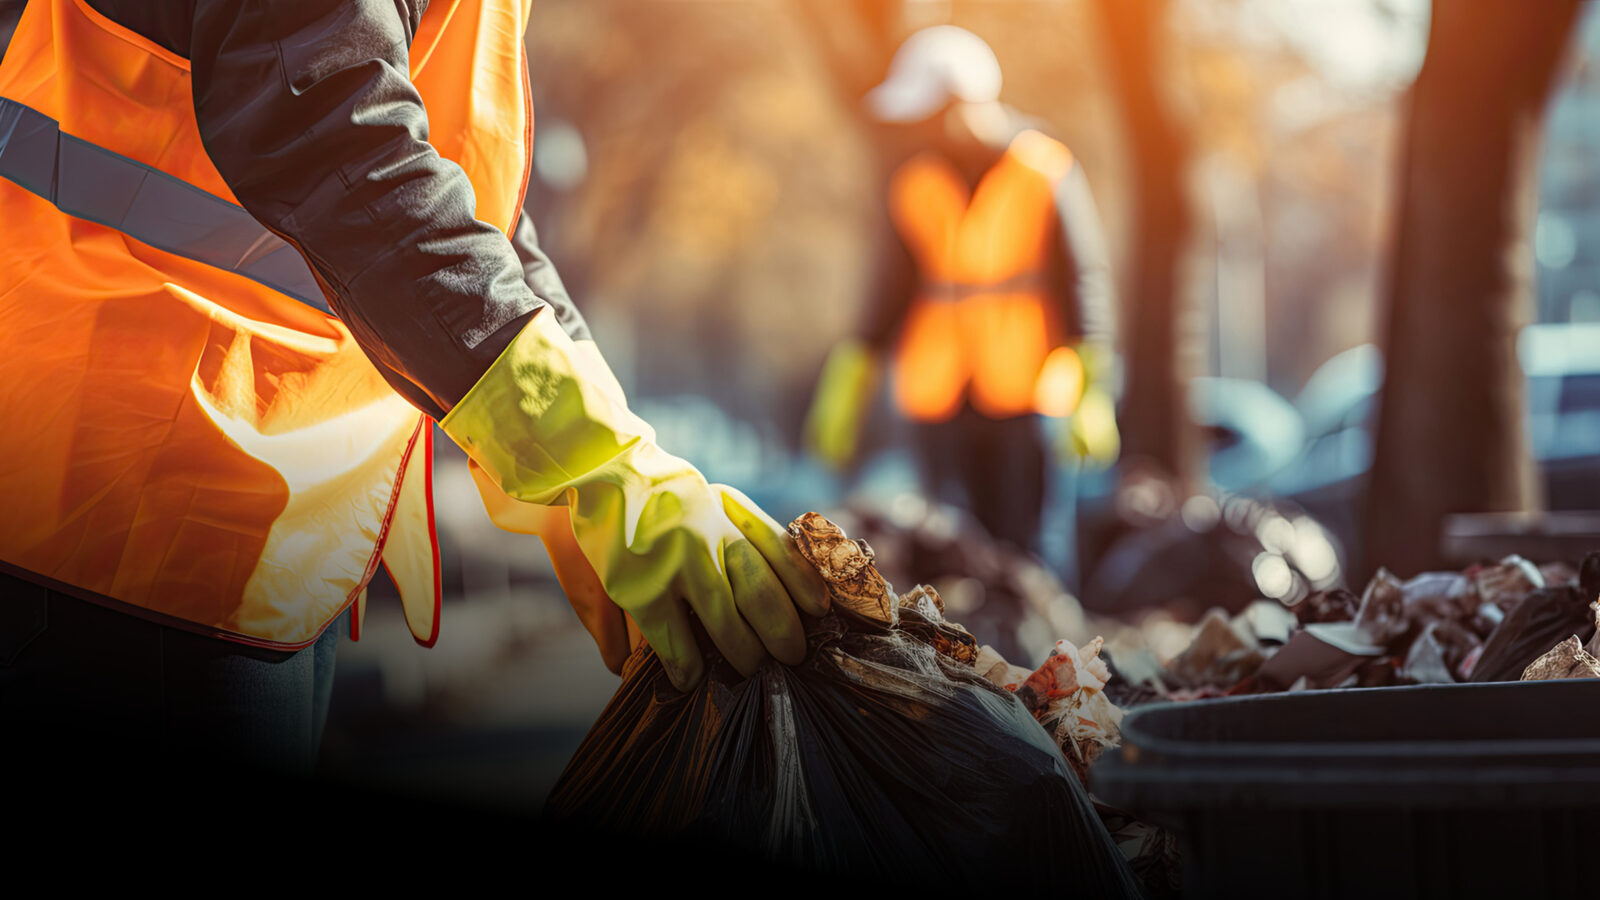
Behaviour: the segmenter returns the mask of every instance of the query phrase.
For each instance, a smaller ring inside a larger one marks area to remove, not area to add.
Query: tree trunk
[[[1161,39],[1167,32],[1168,0],[1097,0],[1099,18],[1108,41],[1107,57],[1126,131],[1133,187],[1132,237],[1122,304],[1123,339],[1126,379],[1119,415],[1125,471],[1154,470],[1177,487],[1179,500],[1195,487],[1201,472],[1198,431],[1188,413],[1186,392],[1193,362],[1179,277],[1193,219],[1185,182],[1189,153],[1189,138],[1163,92],[1167,62]]]
[[[1386,371],[1366,513],[1365,547],[1359,573],[1383,565],[1403,575],[1445,566],[1440,547],[1442,519],[1452,513],[1533,510],[1543,502],[1526,430],[1523,376],[1516,355],[1516,336],[1531,303],[1533,262],[1530,239],[1536,208],[1537,152],[1546,97],[1574,19],[1577,0],[1549,0],[1537,3],[1434,3],[1426,60],[1411,92],[1408,127],[1400,165],[1401,185],[1385,339]]]
[[[794,0],[792,8],[811,39],[832,78],[834,85],[849,108],[860,115],[861,98],[884,78],[890,60],[901,38],[902,0]]]

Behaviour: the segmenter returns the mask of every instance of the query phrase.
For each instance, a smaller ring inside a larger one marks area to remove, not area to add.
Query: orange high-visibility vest
[[[1075,391],[1063,398],[1040,382],[1048,363],[1077,366],[1077,356],[1063,346],[1065,337],[1058,306],[1049,289],[1049,266],[1057,219],[1054,196],[1056,185],[1074,163],[1067,147],[1035,131],[1023,131],[971,191],[950,162],[932,153],[920,154],[901,165],[890,181],[890,209],[894,225],[917,265],[920,285],[903,324],[892,367],[894,396],[902,413],[914,421],[937,422],[951,419],[967,399],[983,415],[999,419],[1035,412],[1063,416],[1077,403]]]
[[[0,563],[15,573],[157,621],[256,645],[290,650],[310,644],[345,609],[364,600],[365,588],[381,560],[399,586],[412,632],[425,645],[437,638],[440,586],[431,504],[431,423],[390,388],[335,316],[303,258],[241,208],[203,149],[192,104],[188,61],[101,16],[81,0],[35,0],[27,5],[0,66],[0,503]],[[411,48],[411,76],[429,110],[431,144],[464,169],[477,195],[477,217],[509,233],[519,213],[530,160],[532,122],[523,52],[526,0],[433,0]]]

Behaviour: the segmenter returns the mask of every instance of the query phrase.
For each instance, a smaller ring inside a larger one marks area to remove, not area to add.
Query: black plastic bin
[[[1123,721],[1123,748],[1099,762],[1093,774],[1093,790],[1103,801],[1180,832],[1185,897],[1574,897],[1591,895],[1600,884],[1600,679],[1343,690],[1234,698],[1145,707]]]

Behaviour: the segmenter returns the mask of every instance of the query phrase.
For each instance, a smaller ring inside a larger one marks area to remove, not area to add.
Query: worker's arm
[[[301,251],[324,287],[330,305],[392,385],[425,412],[440,418],[469,390],[544,302],[527,283],[523,261],[504,233],[475,217],[475,195],[464,172],[429,145],[427,114],[409,75],[409,46],[424,5],[400,0],[194,0],[187,54],[192,63],[194,103],[204,146],[243,207]]]
[[[592,340],[586,321],[569,295],[555,267],[538,243],[535,227],[527,213],[523,211],[512,237],[513,246],[522,264],[524,281],[533,291],[538,298],[549,305],[567,334],[575,340]]]
[[[1076,348],[1079,399],[1070,404],[1071,418],[1057,445],[1062,455],[1099,467],[1110,466],[1120,453],[1120,437],[1115,418],[1113,391],[1110,383],[1114,321],[1112,275],[1101,222],[1081,166],[1075,162],[1055,187],[1057,224],[1051,272],[1069,340]]]
[[[542,255],[526,265],[504,233],[475,218],[474,192],[464,173],[429,146],[427,114],[409,76],[409,43],[421,19],[420,7],[397,0],[196,0],[190,46],[197,117],[207,150],[243,206],[302,253],[322,282],[334,310],[397,390],[440,419],[440,425],[507,499],[542,506],[566,504],[573,537],[610,599],[630,614],[680,688],[699,681],[705,665],[691,625],[691,612],[732,665],[749,676],[769,654],[792,665],[803,659],[807,644],[797,608],[821,616],[828,606],[820,576],[799,557],[783,528],[733,489],[709,483],[695,467],[656,446],[653,430],[628,409],[625,397],[592,341],[576,341],[530,285],[559,285]]]
[[[858,330],[858,337],[866,346],[879,355],[887,354],[899,333],[918,287],[915,261],[898,233],[886,208],[877,229],[873,278]]]
[[[1109,348],[1114,330],[1112,274],[1101,221],[1081,165],[1075,163],[1057,183],[1054,191],[1057,218],[1052,270],[1054,292],[1060,299],[1063,317],[1069,339],[1096,348]]]

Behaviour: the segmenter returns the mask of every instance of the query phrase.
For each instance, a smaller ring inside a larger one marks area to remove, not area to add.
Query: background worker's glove
[[[1093,469],[1105,469],[1114,464],[1120,452],[1120,435],[1115,416],[1114,402],[1108,391],[1098,387],[1091,387],[1084,394],[1063,432],[1059,453],[1082,462],[1085,467]]]
[[[847,468],[856,456],[864,419],[878,389],[882,365],[877,357],[862,341],[848,340],[837,345],[828,357],[818,381],[816,392],[804,426],[804,438],[807,449],[835,471]]]
[[[1088,345],[1056,348],[1045,360],[1035,386],[1035,408],[1046,416],[1068,418],[1057,441],[1057,456],[1064,461],[1082,462],[1088,468],[1107,468],[1115,462],[1120,452],[1120,434],[1116,423],[1114,401],[1104,386],[1110,366],[1109,354],[1102,348]]]
[[[709,483],[693,466],[656,446],[652,428],[628,410],[621,390],[596,350],[572,342],[552,316],[540,311],[441,424],[499,490],[513,500],[540,505],[567,504],[573,536],[611,601],[632,617],[680,690],[694,686],[704,674],[704,660],[689,623],[691,609],[720,652],[741,674],[752,675],[769,653],[786,664],[798,664],[806,653],[805,633],[795,607],[818,617],[827,611],[826,591],[820,575],[800,558],[785,530],[736,490]]]

